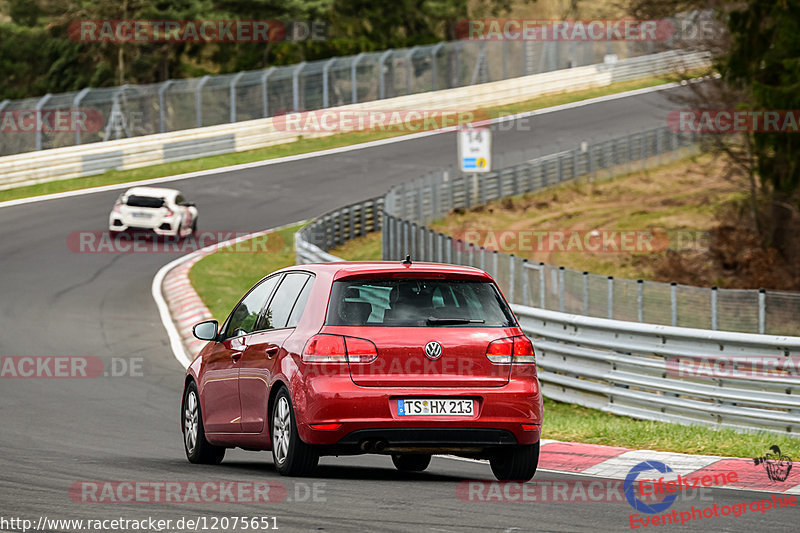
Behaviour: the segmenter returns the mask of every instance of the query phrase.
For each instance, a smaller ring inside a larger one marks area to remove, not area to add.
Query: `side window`
[[[259,323],[259,329],[277,329],[286,327],[289,317],[294,306],[302,289],[309,277],[306,273],[287,273],[274,295],[270,303],[266,312]]]
[[[247,334],[256,331],[256,323],[260,313],[267,300],[275,287],[281,276],[277,275],[267,279],[251,290],[248,294],[237,306],[232,313],[227,325],[225,337],[229,338]]]
[[[313,277],[309,276],[301,291],[300,295],[295,303],[288,320],[286,327],[293,328],[297,326],[305,308],[313,285]]]

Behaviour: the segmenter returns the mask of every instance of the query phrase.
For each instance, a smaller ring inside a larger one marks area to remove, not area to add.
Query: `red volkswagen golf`
[[[221,328],[215,320],[196,324],[194,335],[209,342],[187,370],[182,405],[182,427],[187,458],[194,463],[220,463],[227,447],[272,451],[275,468],[283,475],[309,475],[317,465],[320,455],[389,454],[400,471],[423,471],[435,453],[487,459],[498,480],[530,480],[537,469],[542,418],[542,402],[532,343],[523,333],[498,287],[487,273],[475,268],[426,263],[355,262],[305,265],[284,269],[264,278],[243,297]]]

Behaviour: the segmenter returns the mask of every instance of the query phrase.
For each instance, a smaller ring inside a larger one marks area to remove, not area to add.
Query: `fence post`
[[[670,287],[670,292],[671,314],[671,326],[677,326],[677,282],[671,282]]]
[[[245,73],[243,71],[236,74],[231,81],[229,90],[230,110],[230,122],[233,123],[237,121],[237,111],[236,86],[238,82]]]
[[[589,273],[587,271],[583,271],[582,275],[583,285],[583,313],[585,316],[589,316],[589,296],[588,277]]]
[[[262,92],[262,100],[263,118],[267,118],[269,116],[268,99],[268,79],[271,74],[276,70],[276,67],[271,67],[263,73],[261,78]]]
[[[539,269],[540,297],[540,309],[546,309],[546,297],[545,290],[546,286],[545,277],[545,265],[542,261],[539,264]]]
[[[529,268],[527,267],[528,261],[527,259],[523,258],[521,271],[522,273],[522,290],[523,294],[522,299],[524,306],[529,306]]]
[[[353,104],[357,103],[357,66],[361,59],[364,57],[365,53],[361,52],[354,58],[351,67],[351,82],[352,102]]]
[[[510,254],[509,263],[509,288],[508,293],[509,297],[509,301],[514,302],[514,298],[515,278],[514,280],[515,272],[515,265],[516,257],[512,254]]]
[[[437,232],[436,242],[437,252],[437,258],[439,263],[444,263],[445,261],[444,257],[443,242],[444,234]]]
[[[441,42],[431,48],[431,54],[432,76],[432,90],[434,91],[438,90],[438,72],[437,57],[438,53],[444,45],[444,42]]]
[[[411,84],[413,61],[413,55],[419,47],[417,46],[413,46],[409,50],[405,56],[406,68],[406,95],[412,94],[411,89]]]
[[[564,285],[565,275],[565,267],[559,266],[558,276],[559,294],[559,311],[563,313],[565,310],[565,289]]]
[[[387,230],[388,226],[388,216],[384,211],[382,218],[381,240],[382,250],[381,256],[384,261],[388,259],[387,254],[387,250],[390,246],[390,235]]]
[[[74,97],[72,105],[73,111],[77,117],[78,107],[81,101],[90,90],[88,87],[83,89]],[[75,145],[81,145],[81,133],[80,128],[76,127],[75,136]],[[8,100],[4,100],[0,105],[0,112],[8,102]]]
[[[35,107],[36,116],[35,119],[36,130],[35,133],[35,150],[42,150],[42,132],[43,132],[41,111],[44,105],[52,98],[52,94],[48,93],[38,101]]]
[[[392,49],[388,49],[380,56],[379,61],[379,99],[385,99],[385,78],[384,67],[386,59],[391,55],[393,51]]]
[[[614,276],[608,276],[607,281],[607,289],[608,319],[613,319],[613,298]]]
[[[643,280],[638,278],[637,283],[637,310],[638,310],[637,314],[638,322],[643,323]]]
[[[715,331],[718,329],[718,286],[711,286],[711,329]]]
[[[297,65],[293,72],[292,76],[293,94],[293,110],[297,113],[300,109],[300,95],[299,78],[300,74],[305,67],[307,62],[302,62]]]
[[[758,300],[759,322],[759,334],[765,334],[766,328],[766,289],[759,289],[758,294]]]
[[[202,90],[204,86],[208,81],[210,79],[210,75],[206,75],[201,78],[195,90],[196,119],[196,127],[202,127]]]
[[[333,57],[327,61],[323,67],[322,71],[323,83],[323,108],[329,108],[329,71],[331,67],[336,61],[337,58]]]
[[[493,250],[492,259],[492,277],[497,278],[499,273],[498,255],[498,251],[497,250]]]

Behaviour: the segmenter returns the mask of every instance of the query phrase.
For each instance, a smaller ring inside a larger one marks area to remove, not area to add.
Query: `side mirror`
[[[196,324],[193,328],[193,333],[196,338],[207,341],[217,341],[219,325],[217,320],[209,320]]]

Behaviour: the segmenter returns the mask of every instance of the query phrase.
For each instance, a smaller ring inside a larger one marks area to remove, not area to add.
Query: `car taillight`
[[[113,210],[114,213],[120,213],[121,211],[120,204],[118,203],[114,205]]]
[[[496,340],[489,344],[486,354],[487,358],[492,362],[497,363],[531,363],[535,364],[535,357],[533,347],[531,341],[525,336],[515,336]]]
[[[354,363],[368,363],[374,361],[377,357],[377,349],[374,343],[368,340],[352,337],[344,337],[346,346],[348,361]]]
[[[172,217],[174,215],[173,211],[168,208],[164,208],[166,209],[166,214],[163,216],[166,218]]]
[[[377,358],[377,348],[371,341],[364,339],[326,334],[317,334],[307,342],[302,354],[302,361],[312,363],[344,363],[348,362],[359,363],[371,362]]]

